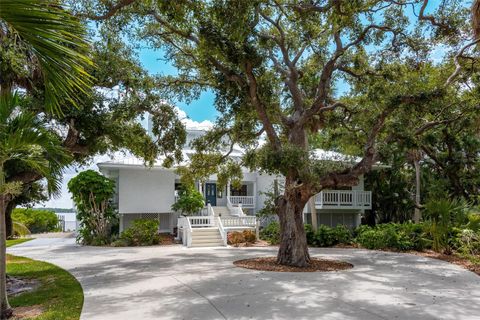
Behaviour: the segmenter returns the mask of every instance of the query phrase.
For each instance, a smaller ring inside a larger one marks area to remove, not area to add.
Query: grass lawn
[[[21,243],[29,241],[35,239],[33,238],[18,238],[16,239],[11,239],[6,241],[6,247],[10,247]]]
[[[21,294],[15,297],[10,297],[9,300],[12,307],[25,307],[36,306],[40,307],[43,311],[40,315],[30,319],[44,320],[79,319],[83,304],[83,291],[78,281],[68,272],[56,266],[49,263],[33,260],[27,258],[7,255],[7,273],[11,276],[23,278],[32,278],[40,281],[40,287],[33,291]]]

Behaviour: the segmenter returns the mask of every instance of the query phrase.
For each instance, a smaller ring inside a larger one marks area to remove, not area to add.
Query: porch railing
[[[241,204],[243,206],[241,207],[246,207],[251,208],[255,207],[255,197],[253,196],[229,196],[229,199],[232,204],[233,205],[237,205]]]
[[[345,190],[324,190],[315,196],[315,205],[320,208],[325,207],[349,208],[362,209],[371,209],[372,199],[371,195],[371,191]]]
[[[221,217],[220,220],[224,228],[241,227],[256,227],[256,225],[257,221],[255,216],[244,216],[242,217]]]

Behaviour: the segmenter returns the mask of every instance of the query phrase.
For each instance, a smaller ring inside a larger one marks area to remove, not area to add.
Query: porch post
[[[230,184],[230,180],[228,180],[227,185],[227,198],[230,199],[230,187],[231,189]]]
[[[310,208],[311,215],[312,225],[313,230],[317,230],[318,226],[317,215],[317,213],[315,205],[315,196],[313,196],[313,197],[309,199],[308,204]]]
[[[256,207],[257,191],[257,186],[256,181],[254,181],[253,186],[253,206],[255,210]]]

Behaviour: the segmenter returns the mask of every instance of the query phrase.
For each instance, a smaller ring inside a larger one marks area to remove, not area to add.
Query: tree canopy
[[[292,1],[185,1],[144,1],[96,2],[93,6],[90,1],[76,2],[75,9],[82,17],[96,21],[129,39],[161,50],[177,69],[177,76],[157,76],[156,84],[165,99],[193,99],[203,90],[214,90],[215,105],[220,114],[212,131],[193,143],[199,155],[192,159],[190,172],[197,173],[197,178],[210,173],[209,168],[219,171],[243,165],[286,177],[285,192],[275,201],[283,234],[277,262],[302,266],[309,262],[302,219],[302,210],[309,198],[323,189],[356,184],[359,176],[369,171],[379,158],[379,149],[393,141],[418,139],[397,136],[398,127],[407,123],[418,130],[444,119],[435,108],[446,103],[462,104],[474,90],[469,84],[477,72],[475,48],[478,41],[475,37],[477,11],[464,1],[449,1],[437,6],[427,0],[419,1]],[[332,136],[339,141],[349,140],[351,154],[362,157],[360,161],[332,166],[313,155],[311,140],[316,140],[315,146],[323,148],[335,145]],[[235,142],[248,151],[241,162],[229,161],[225,154]],[[440,47],[443,52],[444,68],[436,68],[432,57]]]

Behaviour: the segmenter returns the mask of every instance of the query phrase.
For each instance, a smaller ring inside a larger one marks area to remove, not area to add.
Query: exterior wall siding
[[[174,190],[175,176],[173,172],[169,170],[154,170],[142,169],[138,170],[134,169],[120,169],[119,176],[119,213],[162,213],[172,212],[171,207],[174,202]]]

